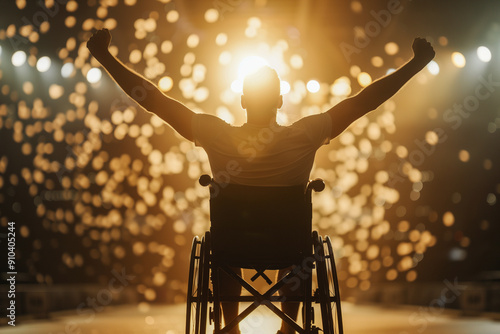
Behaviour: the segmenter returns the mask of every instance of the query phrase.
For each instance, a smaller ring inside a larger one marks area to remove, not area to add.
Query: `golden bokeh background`
[[[351,298],[382,284],[481,278],[486,273],[500,270],[499,213],[500,180],[498,151],[500,120],[498,85],[485,86],[484,82],[499,81],[499,21],[493,17],[493,2],[473,12],[457,14],[479,23],[470,31],[429,14],[427,1],[402,2],[397,12],[390,12],[385,1],[228,1],[47,0],[39,2],[16,0],[2,4],[0,35],[0,227],[15,220],[17,229],[18,282],[46,284],[87,283],[106,284],[114,268],[136,275],[132,286],[144,301],[184,302],[191,240],[209,228],[208,191],[197,183],[199,175],[210,172],[206,154],[165,125],[160,119],[145,112],[122,93],[86,49],[86,41],[95,29],[108,28],[113,35],[111,51],[122,61],[197,112],[213,113],[233,125],[243,124],[245,115],[239,104],[238,71],[261,58],[280,72],[285,104],[279,115],[280,124],[289,124],[307,115],[322,112],[399,66],[411,57],[411,42],[416,35],[427,37],[437,50],[437,58],[394,97],[377,110],[356,122],[329,145],[319,149],[312,176],[325,179],[326,190],[314,196],[314,227],[333,238],[344,295]],[[391,14],[385,18],[380,16],[383,10]],[[433,24],[421,22],[424,17]]]

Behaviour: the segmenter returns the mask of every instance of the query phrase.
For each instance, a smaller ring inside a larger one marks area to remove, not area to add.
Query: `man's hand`
[[[415,38],[412,47],[414,54],[414,59],[416,60],[424,66],[434,58],[435,54],[435,52],[431,44],[424,38]]]
[[[99,61],[108,53],[108,48],[110,44],[111,39],[111,35],[108,29],[101,29],[94,33],[88,41],[87,43],[87,47],[93,56]]]

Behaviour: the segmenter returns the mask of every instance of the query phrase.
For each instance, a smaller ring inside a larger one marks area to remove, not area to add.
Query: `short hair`
[[[258,97],[264,99],[268,98],[272,99],[280,95],[280,79],[277,71],[273,68],[267,65],[261,67],[256,71],[248,75],[244,78],[243,85],[243,94],[252,97]]]

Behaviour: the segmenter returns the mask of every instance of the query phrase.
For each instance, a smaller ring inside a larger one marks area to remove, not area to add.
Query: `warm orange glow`
[[[448,211],[443,216],[443,224],[448,227],[453,225],[455,223],[455,219],[454,214]]]
[[[248,75],[256,72],[260,68],[264,66],[270,66],[267,60],[259,56],[246,56],[240,63],[238,67],[238,76],[231,86],[231,89],[236,93],[241,93],[243,90],[243,82],[244,78]]]
[[[175,287],[173,300],[183,300],[185,282],[172,280],[168,270],[179,263],[193,233],[201,235],[209,226],[208,193],[195,182],[199,176],[210,171],[207,154],[177,134],[158,117],[146,113],[124,95],[115,94],[115,87],[100,64],[88,54],[84,40],[96,29],[107,27],[113,34],[111,52],[127,65],[196,112],[210,113],[233,125],[241,125],[244,113],[239,104],[243,78],[263,65],[272,65],[282,77],[281,88],[285,104],[277,116],[279,125],[292,123],[303,117],[323,112],[369,85],[381,75],[399,67],[411,53],[411,47],[396,33],[386,45],[383,36],[370,36],[368,31],[353,34],[371,39],[353,44],[360,52],[349,61],[331,58],[329,63],[322,63],[318,53],[329,48],[311,49],[321,34],[306,36],[298,26],[306,23],[297,17],[282,31],[276,27],[274,19],[251,10],[253,16],[239,16],[246,7],[226,7],[225,11],[209,3],[192,12],[175,5],[173,1],[161,0],[160,10],[152,9],[136,0],[79,2],[70,0],[60,13],[37,26],[7,22],[0,36],[6,42],[20,36],[29,41],[29,47],[1,48],[0,90],[5,101],[0,106],[0,129],[7,139],[8,155],[0,155],[0,188],[7,190],[26,185],[29,206],[35,204],[39,223],[20,227],[20,235],[41,248],[48,247],[37,235],[36,226],[56,235],[77,235],[88,256],[65,253],[62,264],[70,269],[80,265],[97,270],[86,259],[105,266],[121,261],[147,276],[150,286],[138,281],[138,291],[144,300],[153,301],[159,298],[154,289],[161,286]],[[358,120],[319,152],[312,176],[324,178],[327,189],[314,197],[314,226],[335,238],[334,246],[344,267],[340,273],[342,288],[369,290],[380,281],[414,282],[420,275],[417,257],[442,240],[442,231],[455,233],[461,218],[459,210],[466,203],[466,189],[453,194],[440,193],[450,206],[438,207],[430,198],[443,190],[428,190],[440,182],[439,171],[432,166],[444,152],[451,152],[455,169],[478,165],[484,174],[491,174],[498,167],[494,156],[481,155],[469,147],[443,147],[455,141],[443,139],[462,135],[465,127],[456,130],[445,126],[477,123],[481,117],[460,118],[461,124],[437,121],[450,120],[444,114],[454,104],[433,104],[431,97],[441,95],[429,85],[448,76],[450,51],[429,63],[415,83],[416,96],[406,96],[405,90],[372,113]],[[493,46],[478,46],[468,64],[463,53],[455,52],[451,55],[452,65],[460,68],[494,60]],[[499,189],[494,187],[478,195],[482,204],[491,209],[498,204]],[[371,14],[361,1],[349,1],[345,15]],[[492,138],[500,127],[499,121],[493,117],[480,126]],[[65,33],[58,47],[52,51],[39,45],[55,35]],[[455,241],[461,248],[474,247],[476,239],[464,235]],[[494,219],[477,220],[477,230],[492,231]],[[2,200],[14,212],[21,210],[18,201],[3,195]],[[157,255],[154,272],[137,257],[152,258]],[[448,37],[434,36],[442,49],[448,45]],[[17,0],[16,5],[22,17],[27,1]],[[252,138],[255,150],[264,147],[259,137]],[[122,9],[130,12],[130,18],[115,17]],[[50,282],[48,275],[38,275],[39,284]],[[56,32],[57,19],[68,29]],[[255,7],[265,7],[270,1],[255,1]],[[486,97],[489,89],[481,87],[475,91]],[[154,324],[155,319],[144,316],[145,324]],[[53,205],[64,196],[67,205]],[[327,40],[335,48],[340,39]],[[412,98],[425,106],[408,103]],[[55,0],[47,2],[55,10]],[[486,107],[487,97],[480,104]],[[447,137],[440,135],[439,126]]]

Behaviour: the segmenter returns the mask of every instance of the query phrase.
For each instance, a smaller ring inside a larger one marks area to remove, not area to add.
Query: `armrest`
[[[200,185],[204,186],[205,187],[210,186],[213,182],[213,180],[211,176],[207,174],[204,174],[200,176],[199,181]]]
[[[305,193],[308,200],[311,200],[311,195],[313,190],[316,192],[320,192],[324,190],[325,186],[325,182],[322,179],[318,178],[313,180],[312,180],[307,184],[306,191]]]

